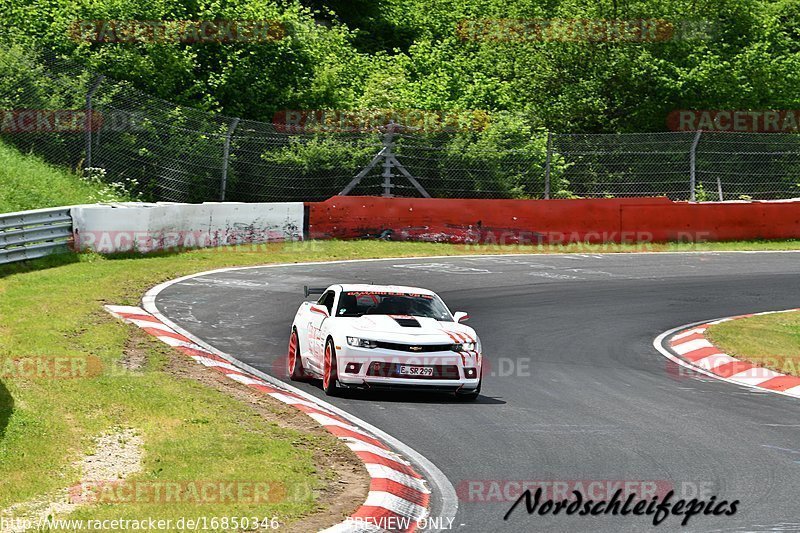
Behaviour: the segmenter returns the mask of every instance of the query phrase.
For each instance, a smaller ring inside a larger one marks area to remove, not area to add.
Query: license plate
[[[399,374],[407,375],[412,376],[433,376],[433,367],[423,367],[415,366],[399,365]]]

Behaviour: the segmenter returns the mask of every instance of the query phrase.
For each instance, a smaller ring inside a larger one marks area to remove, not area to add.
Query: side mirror
[[[459,311],[454,313],[453,317],[456,322],[463,322],[469,319],[469,315],[465,312],[463,312]]]

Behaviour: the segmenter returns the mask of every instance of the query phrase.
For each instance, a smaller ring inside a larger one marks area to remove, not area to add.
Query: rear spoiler
[[[304,285],[304,296],[307,297],[310,295],[315,294],[321,294],[328,288],[324,287],[311,287]]]

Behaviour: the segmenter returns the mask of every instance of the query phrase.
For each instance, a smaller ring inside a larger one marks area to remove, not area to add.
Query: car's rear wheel
[[[329,339],[326,343],[324,356],[323,369],[323,389],[326,394],[330,396],[336,395],[340,390],[338,382],[338,370],[335,349],[331,340]]]
[[[288,374],[291,380],[298,381],[307,378],[302,365],[302,360],[300,355],[299,340],[296,330],[293,330],[290,339],[288,348],[287,363]]]

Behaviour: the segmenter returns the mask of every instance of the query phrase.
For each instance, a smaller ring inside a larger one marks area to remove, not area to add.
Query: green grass
[[[790,375],[800,376],[800,312],[790,312],[757,316],[725,322],[710,327],[707,331],[710,340],[725,352],[735,357]]]
[[[0,142],[0,213],[104,201],[114,201],[123,199],[106,187],[86,182],[77,175],[61,168],[48,164],[36,156],[22,154],[10,145]]]

